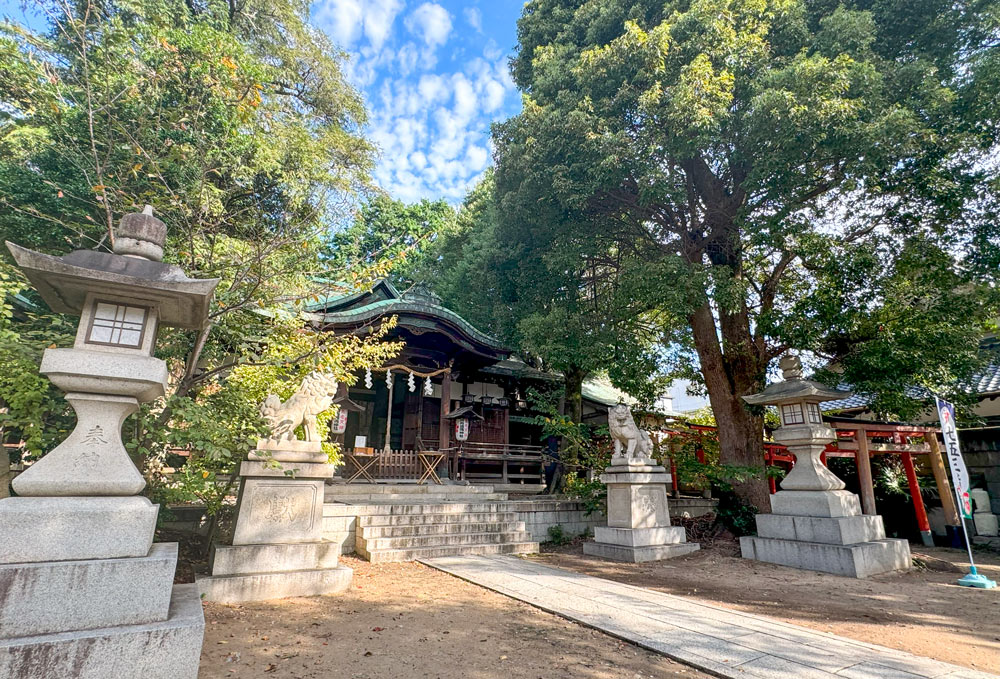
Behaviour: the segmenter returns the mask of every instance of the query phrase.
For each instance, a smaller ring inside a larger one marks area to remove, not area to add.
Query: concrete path
[[[724,678],[867,679],[997,679],[997,676],[789,624],[777,620],[700,603],[696,601],[504,556],[460,556],[422,560],[426,565],[657,652],[704,671]]]

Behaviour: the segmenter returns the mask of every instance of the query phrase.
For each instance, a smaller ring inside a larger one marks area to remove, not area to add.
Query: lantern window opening
[[[781,418],[784,425],[804,424],[805,420],[800,403],[795,403],[793,404],[786,404],[781,406],[782,417]]]
[[[146,324],[150,311],[150,307],[95,299],[86,338],[86,343],[99,345],[138,348],[142,347],[145,336]]]
[[[809,422],[816,424],[822,424],[822,415],[817,403],[806,403]]]

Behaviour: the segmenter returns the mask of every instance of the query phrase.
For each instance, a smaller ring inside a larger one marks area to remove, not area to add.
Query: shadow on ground
[[[342,561],[356,570],[353,588],[341,596],[304,598],[239,605],[205,604],[207,625],[200,679],[239,677],[383,679],[439,678],[498,679],[631,679],[655,677],[700,679],[709,676],[650,652],[415,563],[375,565],[347,557]]]

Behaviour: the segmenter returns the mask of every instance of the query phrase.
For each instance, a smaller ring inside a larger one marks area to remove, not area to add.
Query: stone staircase
[[[538,547],[505,494],[494,493],[490,487],[454,487],[449,491],[441,492],[446,486],[426,487],[427,491],[398,492],[399,486],[386,488],[388,492],[354,495],[336,491],[331,495],[337,499],[332,503],[328,487],[327,502],[324,506],[324,524],[331,539],[349,540],[353,532],[355,553],[374,563],[408,561],[439,556],[532,553],[538,551]]]

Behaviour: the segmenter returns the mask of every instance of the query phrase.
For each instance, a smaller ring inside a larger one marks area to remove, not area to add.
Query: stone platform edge
[[[84,679],[197,679],[205,622],[200,596],[194,584],[174,585],[168,619],[161,622],[41,635],[0,640],[0,677],[16,679],[37,679],[42,677]]]
[[[195,585],[203,600],[224,603],[238,603],[289,598],[338,594],[349,589],[353,578],[353,569],[343,565],[332,568],[222,576],[197,576]]]

